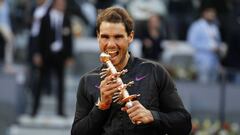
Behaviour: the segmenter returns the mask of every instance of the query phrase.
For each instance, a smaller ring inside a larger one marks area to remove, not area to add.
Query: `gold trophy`
[[[129,108],[133,106],[132,101],[135,98],[139,96],[139,94],[129,95],[129,94],[126,88],[129,86],[130,86],[135,83],[132,81],[127,84],[124,84],[121,78],[118,76],[116,80],[116,81],[122,83],[121,88],[119,93],[114,93],[113,100],[113,102],[116,102],[120,104],[124,104],[125,102],[125,107]],[[111,57],[109,54],[102,52],[100,55],[100,60],[101,62],[106,64],[108,68],[107,69],[103,69],[103,72],[100,73],[101,77],[102,78],[109,74],[114,74],[118,73],[115,67],[114,66],[110,60],[110,56]],[[127,70],[123,70],[120,72],[120,75],[124,74],[128,71]]]

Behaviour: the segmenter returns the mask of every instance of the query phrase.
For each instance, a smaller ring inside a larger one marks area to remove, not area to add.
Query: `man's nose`
[[[108,46],[115,46],[116,44],[116,43],[115,39],[111,38],[108,40]]]

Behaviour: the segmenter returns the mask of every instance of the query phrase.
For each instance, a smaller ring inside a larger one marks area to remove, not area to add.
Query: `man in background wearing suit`
[[[40,98],[44,79],[47,75],[54,73],[57,79],[57,92],[56,90],[58,104],[57,109],[57,115],[61,116],[65,116],[64,109],[64,70],[65,66],[67,66],[72,63],[72,38],[70,24],[70,18],[65,14],[66,0],[53,0],[53,4],[48,13],[43,17],[40,28],[38,47],[37,48],[37,52],[34,56],[34,62],[40,69],[40,78],[37,89],[34,91],[33,106],[31,114],[33,117],[37,114],[40,102]]]

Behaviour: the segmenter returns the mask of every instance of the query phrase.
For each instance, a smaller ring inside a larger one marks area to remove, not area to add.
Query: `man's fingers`
[[[117,83],[112,83],[107,85],[104,87],[106,91],[108,91],[114,89],[119,89],[117,88],[121,87],[121,83],[115,82]]]
[[[131,119],[136,116],[140,113],[139,109],[136,110],[128,114]]]
[[[121,111],[127,111],[128,108],[125,106],[121,108]]]
[[[105,87],[100,88],[101,90],[101,100],[105,101],[106,100],[112,100],[114,93],[120,93],[119,89],[117,88],[121,87],[121,83],[113,83],[115,84],[110,84],[105,86]]]
[[[112,99],[112,97],[114,93],[120,91],[116,89],[112,89],[108,91],[103,92],[105,93],[103,94],[110,96]]]
[[[118,76],[118,74],[112,74],[108,76],[104,79],[107,81],[110,81],[116,79]]]
[[[129,114],[140,108],[140,104],[139,101],[136,100],[132,102],[133,104],[133,106],[131,108],[127,109],[127,113]]]
[[[139,121],[144,118],[144,114],[140,112],[137,113],[137,114],[132,117],[130,117],[131,120],[135,122],[138,121]]]

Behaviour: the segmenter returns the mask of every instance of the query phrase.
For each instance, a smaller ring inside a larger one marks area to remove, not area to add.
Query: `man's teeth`
[[[114,57],[118,55],[118,51],[108,51],[107,53],[112,57]]]
[[[117,53],[117,51],[109,51],[106,53],[110,54],[113,53]]]

